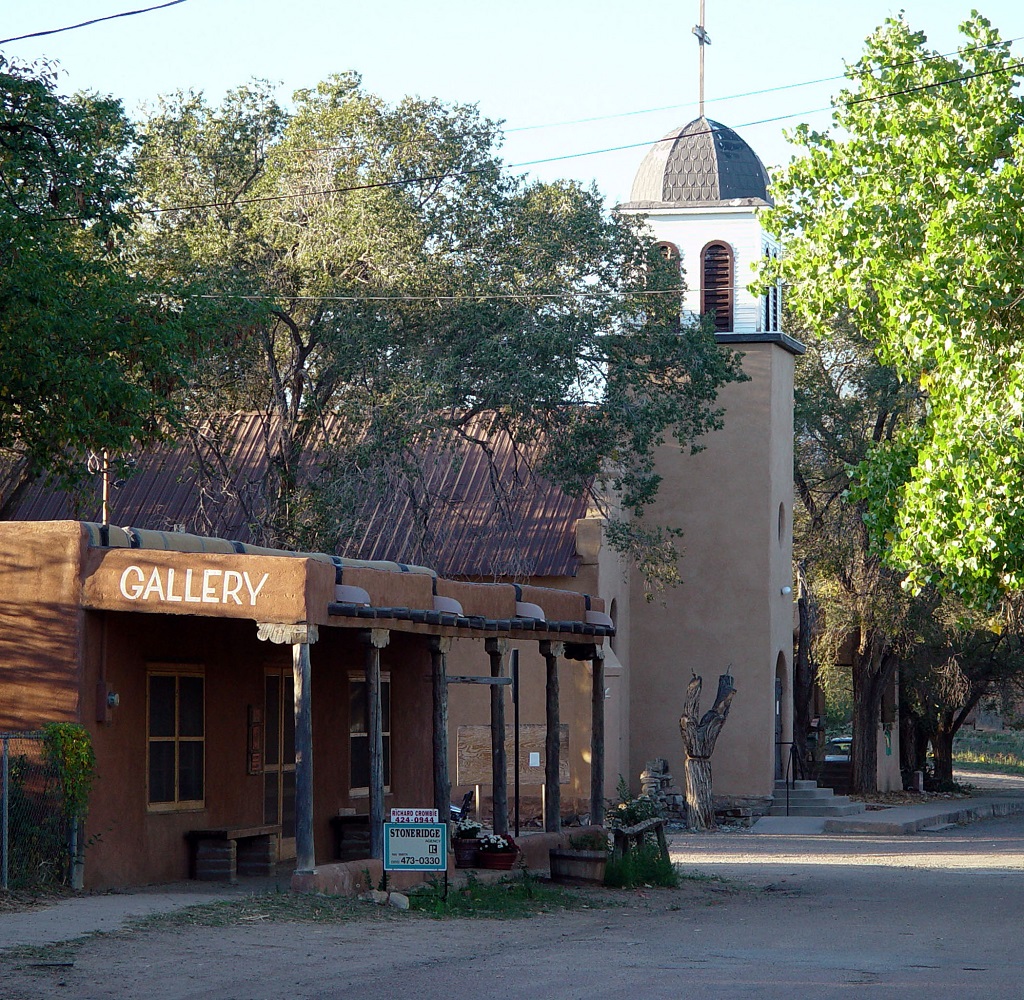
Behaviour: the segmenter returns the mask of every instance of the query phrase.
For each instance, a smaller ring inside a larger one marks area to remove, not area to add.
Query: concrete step
[[[811,805],[794,803],[791,798],[788,814],[785,801],[776,801],[769,812],[769,816],[832,817],[842,817],[856,815],[865,812],[864,804],[847,801],[833,802],[826,804],[819,804]]]
[[[865,812],[863,803],[853,803],[845,796],[836,796],[831,788],[819,788],[815,781],[799,780],[787,791],[786,782],[776,781],[774,802],[767,815],[774,816],[829,817],[839,817],[853,815]]]
[[[804,802],[831,801],[836,797],[836,793],[829,788],[790,788],[790,802]],[[784,788],[775,792],[775,802],[785,801],[786,796]]]

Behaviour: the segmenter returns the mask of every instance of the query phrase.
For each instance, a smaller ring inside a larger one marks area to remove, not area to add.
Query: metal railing
[[[66,883],[69,878],[72,854],[71,843],[71,825],[64,813],[61,791],[56,770],[45,756],[42,732],[2,732],[0,736],[0,890],[19,889]]]
[[[788,746],[787,761],[784,771],[784,777],[786,792],[786,816],[790,815],[790,789],[795,787],[795,761],[798,751],[795,743],[791,741],[776,741],[777,752],[781,759],[781,747]]]

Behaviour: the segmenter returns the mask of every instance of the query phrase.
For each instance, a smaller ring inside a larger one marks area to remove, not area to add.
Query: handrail
[[[786,789],[786,816],[790,816],[790,801],[791,773],[793,774],[792,785],[795,789],[795,778],[794,759],[797,753],[797,749],[796,744],[792,741],[776,741],[776,747],[786,746],[790,746],[784,780]]]

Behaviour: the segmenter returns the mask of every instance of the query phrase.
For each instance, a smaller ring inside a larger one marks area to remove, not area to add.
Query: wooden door
[[[264,823],[281,824],[282,832],[279,841],[279,860],[295,858],[295,747],[294,682],[291,668],[268,668],[265,674],[265,723],[266,727],[264,765]]]

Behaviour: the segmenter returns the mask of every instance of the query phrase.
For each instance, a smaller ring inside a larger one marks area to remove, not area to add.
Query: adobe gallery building
[[[301,753],[289,761],[288,711],[306,697],[290,681],[293,659],[305,649],[313,668],[309,705],[315,755],[311,812],[318,864],[348,812],[361,816],[374,806],[365,775],[370,762],[367,661],[377,663],[381,698],[376,781],[388,806],[442,804],[441,758],[456,797],[477,790],[486,816],[508,791],[491,779],[501,748],[488,732],[498,713],[512,712],[508,685],[447,684],[444,721],[430,692],[443,648],[448,671],[459,676],[510,674],[509,653],[519,651],[523,798],[554,827],[561,813],[597,817],[621,774],[636,793],[646,762],[663,757],[681,779],[683,753],[678,720],[691,674],[704,677],[706,709],[719,674],[731,672],[737,692],[712,762],[716,798],[766,812],[792,740],[792,652],[793,370],[802,346],[781,331],[779,291],[756,297],[747,289],[755,260],[780,252],[756,216],[769,199],[765,167],[734,131],[702,117],[656,142],[638,169],[630,201],[617,210],[644,216],[667,257],[678,261],[686,286],[685,311],[714,314],[717,341],[740,352],[748,381],[727,386],[720,396],[725,423],[695,456],[665,445],[658,454],[659,500],[645,518],[683,530],[682,585],[649,602],[640,574],[604,544],[601,518],[542,481],[516,512],[514,573],[503,584],[477,585],[457,581],[500,579],[509,554],[485,531],[489,509],[470,457],[445,472],[479,532],[473,539],[460,524],[440,524],[430,556],[418,559],[407,530],[408,511],[382,503],[365,537],[352,540],[346,555],[390,563],[375,567],[327,557],[298,557],[196,536],[246,539],[246,523],[224,488],[222,503],[198,512],[187,456],[173,448],[148,457],[114,500],[113,521],[136,525],[123,542],[143,544],[146,564],[111,531],[109,552],[65,524],[60,548],[42,527],[2,528],[9,565],[40,563],[15,586],[0,577],[4,602],[47,593],[57,579],[68,616],[38,607],[47,624],[26,636],[5,604],[3,646],[24,663],[39,661],[61,695],[53,703],[67,719],[110,689],[121,697],[108,722],[95,723],[98,753],[125,772],[124,793],[108,792],[105,770],[96,789],[115,798],[89,824],[125,823],[126,857],[104,847],[91,849],[94,877],[110,881],[123,865],[136,866],[131,879],[180,876],[185,832],[218,824],[260,823],[278,807],[283,818],[302,774]],[[201,808],[189,815],[189,736],[152,734],[146,720],[169,717],[172,692],[178,712],[201,687],[206,703],[203,751],[208,775]],[[17,516],[32,520],[74,518],[68,499],[38,491],[27,496]],[[233,452],[250,456],[255,426],[238,415]],[[183,537],[217,551],[153,554],[147,545],[183,545]],[[457,619],[417,620],[421,613],[439,614],[449,598],[463,605]],[[332,595],[332,586],[363,588],[362,606]],[[516,474],[495,441],[496,475]],[[253,759],[254,725],[265,730],[263,758]],[[401,569],[408,560],[428,562],[439,574]],[[25,717],[3,700],[5,726]],[[22,682],[1,666],[0,686]],[[387,608],[406,608],[398,618],[373,617]],[[46,634],[66,637],[51,650]],[[34,556],[17,554],[28,539]],[[163,859],[146,858],[157,844]]]
[[[317,554],[293,554],[191,535],[58,522],[0,522],[0,731],[31,730],[48,721],[78,721],[92,732],[98,773],[86,822],[86,886],[103,887],[267,871],[276,859],[295,857],[299,874],[344,857],[345,835],[362,830],[354,857],[380,857],[380,826],[389,807],[436,807],[446,818],[448,801],[447,655],[456,640],[475,663],[474,679],[496,694],[491,724],[502,732],[507,653],[512,640],[533,644],[555,679],[548,729],[558,734],[558,660],[593,672],[601,689],[600,648],[612,630],[598,603],[573,593],[443,580],[424,567],[359,563]],[[548,828],[558,830],[560,749],[557,738],[540,763],[553,805]],[[507,798],[504,745],[493,745],[492,795]],[[589,750],[600,767],[600,741]]]

